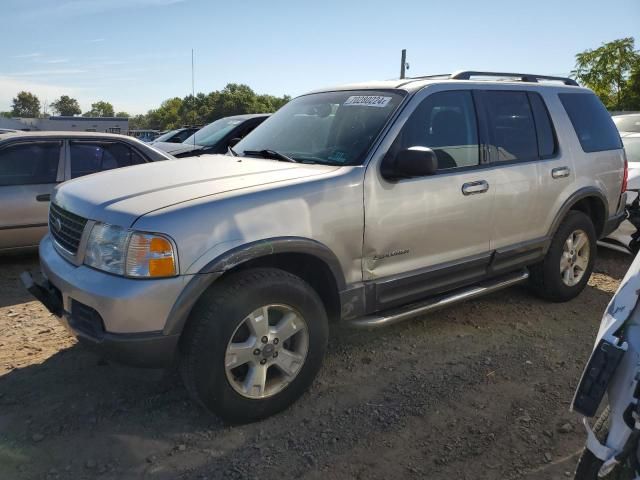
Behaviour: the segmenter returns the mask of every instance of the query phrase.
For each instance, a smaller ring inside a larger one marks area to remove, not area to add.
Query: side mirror
[[[438,162],[436,154],[431,148],[419,146],[415,146],[399,151],[393,162],[393,173],[395,177],[416,177],[432,175],[437,171],[438,166]]]
[[[228,143],[228,146],[232,148],[243,139],[239,138],[240,137],[234,137],[236,138],[231,138]]]

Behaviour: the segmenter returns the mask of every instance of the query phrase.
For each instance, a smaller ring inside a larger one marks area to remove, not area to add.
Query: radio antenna
[[[195,109],[195,89],[194,84],[195,86],[194,79],[194,50],[192,47],[191,56],[191,62],[192,84],[192,126],[195,126],[195,118],[196,114]],[[196,135],[195,132],[193,136],[194,140],[194,149],[196,145]]]

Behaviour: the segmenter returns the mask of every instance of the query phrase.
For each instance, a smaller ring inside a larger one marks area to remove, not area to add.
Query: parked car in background
[[[628,132],[619,132],[625,149],[628,165],[628,188],[626,204],[630,206],[637,196],[636,190],[640,189],[640,133]],[[615,250],[629,251],[629,245],[631,241],[631,235],[637,230],[628,220],[624,220],[618,228],[607,237],[601,240],[601,245],[617,249]]]
[[[159,143],[181,143],[192,135],[202,127],[186,127],[169,131],[162,134],[150,143],[152,145]]]
[[[626,114],[616,115],[612,117],[613,121],[620,132],[631,132],[640,133],[640,112],[635,114]]]
[[[164,142],[156,142],[153,146],[179,158],[205,154],[226,153],[232,139],[242,139],[271,115],[269,114],[247,114],[222,118],[211,123],[199,130],[179,144]]]
[[[148,143],[154,141],[160,134],[160,132],[156,130],[142,129],[137,130],[129,130],[128,135],[133,137],[143,142]]]
[[[536,294],[552,301],[568,301],[582,292],[594,268],[597,239],[615,230],[625,215],[626,168],[620,137],[609,114],[596,95],[570,79],[527,74],[460,72],[450,75],[365,83],[316,91],[293,99],[224,155],[208,155],[106,173],[69,182],[56,189],[52,201],[53,219],[76,229],[70,239],[53,230],[40,243],[41,265],[46,281],[36,284],[27,272],[22,281],[84,343],[121,362],[145,366],[171,365],[176,358],[186,387],[196,401],[227,420],[244,422],[266,417],[289,406],[309,387],[319,370],[329,341],[328,322],[346,322],[361,328],[382,327],[528,280]]]
[[[166,153],[156,150],[131,137],[113,134],[74,132],[18,132],[0,134],[0,253],[35,247],[47,231],[49,201],[55,186],[63,181],[102,171],[154,161],[171,159]],[[73,228],[71,224],[60,231],[63,238]]]

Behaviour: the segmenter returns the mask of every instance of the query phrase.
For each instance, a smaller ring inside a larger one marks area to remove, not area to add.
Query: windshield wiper
[[[268,149],[261,150],[245,150],[243,154],[248,155],[260,156],[264,158],[272,159],[282,161],[294,163],[299,163],[297,160],[274,150]]]
[[[228,153],[232,153],[230,154],[235,157],[239,156],[239,154],[230,146],[228,146]]]

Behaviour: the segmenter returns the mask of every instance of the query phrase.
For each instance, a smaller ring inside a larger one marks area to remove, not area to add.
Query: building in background
[[[129,119],[121,117],[90,117],[68,116],[52,116],[45,118],[10,118],[0,117],[0,128],[13,129],[27,131],[81,131],[110,133],[127,134],[129,129]]]

